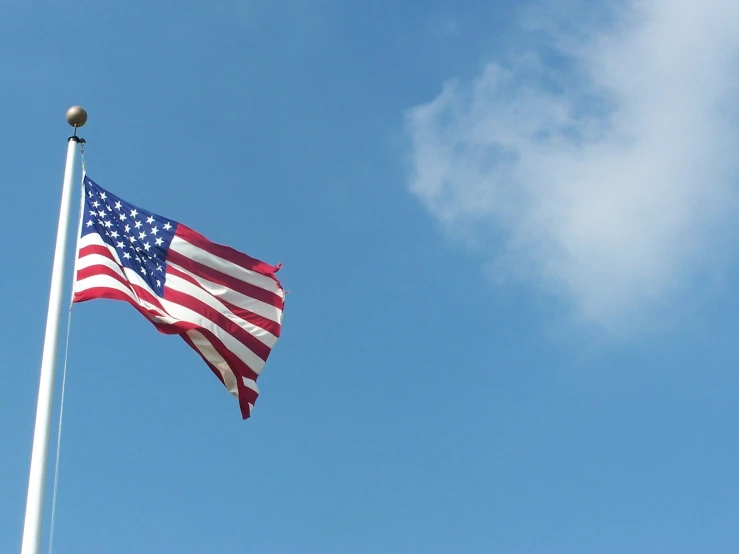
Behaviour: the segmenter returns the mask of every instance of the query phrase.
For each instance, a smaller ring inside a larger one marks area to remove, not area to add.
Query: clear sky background
[[[74,103],[88,108],[86,160],[90,177],[121,197],[271,263],[283,262],[280,278],[289,291],[282,335],[260,379],[261,394],[251,419],[242,422],[236,402],[183,340],[161,335],[130,306],[112,301],[89,302],[73,308],[55,546],[55,553],[512,553],[720,553],[739,551],[739,287],[739,111],[739,3],[732,0],[627,0],[622,2],[384,1],[255,0],[210,2],[50,2],[41,0],[0,4],[1,147],[0,245],[3,364],[0,385],[0,553],[19,552],[47,301],[68,128],[63,113]]]

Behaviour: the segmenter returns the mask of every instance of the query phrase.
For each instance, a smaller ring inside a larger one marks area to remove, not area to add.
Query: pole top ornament
[[[87,112],[80,106],[73,106],[68,109],[66,115],[67,122],[72,126],[76,128],[82,127],[86,124],[88,117]]]

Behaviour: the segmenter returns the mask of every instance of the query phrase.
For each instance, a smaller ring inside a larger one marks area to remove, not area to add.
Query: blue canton
[[[85,176],[84,181],[85,197],[81,236],[97,233],[105,243],[114,248],[122,265],[138,274],[158,296],[163,297],[166,272],[166,261],[168,251],[176,230],[178,223],[134,206],[107,191]]]

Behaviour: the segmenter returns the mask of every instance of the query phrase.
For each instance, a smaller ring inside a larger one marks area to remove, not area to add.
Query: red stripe
[[[152,314],[134,301],[124,293],[116,289],[105,287],[92,287],[74,294],[73,302],[78,303],[101,298],[123,301],[131,305],[151,322],[161,333],[170,335],[175,334],[181,334],[182,330],[175,325],[165,324],[151,320]]]
[[[237,383],[239,405],[242,417],[245,420],[249,418],[251,410],[249,406],[249,402],[253,405],[256,403],[257,395],[255,391],[245,386],[242,380],[238,378]]]
[[[257,399],[257,393],[244,385],[240,377],[236,374],[237,386],[237,391],[241,414],[244,421],[250,417],[249,401],[253,406]],[[196,351],[201,358],[221,382],[225,385],[224,380],[220,371],[204,357],[194,344],[188,335],[182,334],[181,336],[188,345]]]
[[[177,320],[174,324],[164,324],[153,320],[158,316],[169,316],[158,297],[147,288],[134,284],[111,267],[101,264],[95,264],[77,271],[76,282],[98,275],[113,278],[131,292],[137,298],[132,298],[122,291],[106,286],[91,287],[74,294],[73,302],[77,303],[99,298],[104,298],[123,301],[131,305],[142,314],[161,332],[167,334],[179,334],[203,359],[214,374],[223,382],[219,369],[209,362],[186,333],[190,329],[200,332],[227,364],[236,377],[238,397],[242,416],[246,420],[250,415],[249,403],[254,404],[259,394],[243,384],[243,377],[256,381],[257,374],[219,339],[216,334],[196,324]],[[270,353],[270,348],[250,333],[205,303],[189,295],[172,289],[165,284],[165,296],[167,300],[193,310],[201,317],[214,323],[247,347],[257,356],[265,362]],[[170,250],[172,261],[204,278],[281,309],[284,304],[283,299],[275,294],[212,269]],[[180,225],[177,234],[189,242],[231,262],[274,279],[279,284],[273,273],[278,269],[229,248],[211,243],[194,231]],[[168,272],[183,278],[214,298],[239,317],[278,336],[282,326],[250,311],[220,300],[209,293],[190,276],[168,265]],[[102,245],[89,245],[80,249],[78,259],[91,255],[100,255],[109,260],[123,272],[123,268],[118,262],[109,248]],[[153,308],[144,308],[139,301],[151,303]]]
[[[238,378],[245,377],[256,381],[258,375],[242,360],[235,354],[222,342],[220,338],[209,330],[200,328],[196,330],[203,335],[213,347],[224,359],[230,368]]]
[[[237,391],[242,419],[247,420],[250,416],[250,410],[248,404],[249,400],[246,398],[246,394],[242,394],[237,383]],[[180,336],[199,354],[201,358],[210,369],[219,379],[223,383],[224,381],[220,371],[203,357],[202,355],[193,344],[191,340],[187,335],[184,334]],[[254,399],[250,402],[255,405],[256,399],[256,395],[254,395]],[[244,389],[249,390],[247,387],[243,386]]]
[[[235,305],[219,299],[223,305],[237,316],[260,328],[265,330],[277,337],[279,337],[281,333],[281,324],[273,321],[265,317]]]
[[[248,348],[261,359],[266,361],[271,349],[253,335],[224,316],[205,303],[189,295],[165,286],[165,299],[189,309],[218,326]],[[92,276],[103,275],[113,278],[146,302],[153,304],[161,311],[157,312],[150,312],[143,307],[139,310],[148,315],[169,315],[160,303],[159,299],[144,288],[129,282],[115,270],[105,265],[94,265],[79,270],[77,276],[78,281]],[[173,325],[182,332],[192,329],[202,331],[206,329],[193,323],[179,321]],[[125,296],[127,301],[133,305],[138,306],[134,301],[115,289],[103,289],[117,292],[120,296]],[[195,282],[194,286],[198,286]]]
[[[279,337],[281,330],[281,325],[258,314],[225,301],[211,295],[216,298],[228,309],[241,318]],[[123,267],[119,264],[107,247],[96,245],[90,245],[80,249],[80,259],[88,255],[96,254],[105,257],[118,266],[123,272]],[[199,283],[188,274],[174,267],[168,266],[168,272],[181,278],[200,288],[210,295]],[[121,283],[130,288],[129,281],[117,275],[107,272],[105,273],[117,279]],[[91,276],[99,272],[87,272],[81,269],[77,276],[78,281],[87,276]],[[158,298],[147,294],[146,300],[160,306]],[[222,282],[217,282],[217,276],[213,275],[214,279],[207,279],[223,286],[229,287],[230,283]],[[174,255],[189,261],[189,259],[175,252],[169,252]],[[232,278],[238,284],[244,282]],[[213,274],[220,273],[212,269]],[[227,278],[230,276],[220,274]],[[257,287],[259,291],[265,290]],[[274,295],[281,301],[282,299]]]
[[[107,276],[113,278],[124,286],[134,294],[130,282],[113,269],[107,266],[98,264],[77,270],[76,281],[78,282],[90,277],[101,275]]]
[[[112,255],[110,251],[107,246],[98,245],[92,244],[94,245],[87,245],[79,250],[78,260],[88,255],[95,254],[100,254],[105,256],[109,258],[119,265],[117,261],[113,259]]]
[[[221,382],[224,382],[219,370],[209,362],[193,343],[186,333],[186,330],[179,329],[174,325],[164,325],[151,320],[148,312],[124,293],[116,289],[104,287],[94,287],[75,293],[73,301],[77,303],[103,298],[122,301],[131,305],[142,314],[161,332],[165,334],[178,334],[195,350]],[[198,329],[203,335],[224,358],[236,377],[240,409],[243,420],[250,417],[249,403],[256,404],[257,393],[243,384],[242,376],[256,380],[256,374],[252,371],[227,349],[224,344],[207,330]]]
[[[164,324],[151,320],[150,316],[154,315],[138,304],[123,292],[116,289],[105,287],[93,287],[74,294],[74,302],[77,303],[100,298],[119,300],[129,303],[145,316],[153,324],[162,332],[166,334],[184,334],[188,331],[193,330],[200,332],[224,359],[235,374],[255,380],[259,376],[248,365],[235,354],[213,333],[209,330],[188,322],[179,321],[174,324]],[[200,353],[194,343],[187,341],[193,348]]]
[[[225,386],[225,382],[221,373],[215,366],[208,361],[198,349],[190,337],[190,336],[183,332],[180,336],[191,348],[197,352],[197,353],[211,370],[214,374]]]
[[[175,264],[196,275],[215,283],[236,291],[244,295],[261,301],[282,310],[284,306],[284,302],[283,298],[274,293],[221,272],[189,258],[180,253],[170,249],[167,255],[167,262]]]
[[[230,247],[211,242],[201,234],[181,224],[178,224],[175,235],[192,244],[208,252],[231,262],[239,266],[272,278],[279,286],[279,282],[275,275],[279,268],[253,258]]]
[[[270,351],[269,347],[260,341],[253,335],[245,330],[201,300],[187,294],[165,286],[165,299],[192,310],[205,319],[209,320],[229,334],[242,344],[244,345],[262,360],[266,361]]]
[[[147,302],[153,304],[158,308],[159,312],[150,312],[155,315],[167,315],[167,313],[158,297],[150,292],[148,289],[132,283],[124,276],[107,266],[100,264],[95,264],[82,269],[78,270],[76,279],[78,282],[86,278],[98,275],[104,275],[113,278],[130,290],[135,295]]]
[[[179,277],[192,285],[197,287],[216,300],[235,315],[254,325],[271,333],[277,337],[279,337],[281,325],[258,314],[230,303],[217,296],[213,295],[209,292],[194,278],[189,274],[182,271],[175,267],[170,265],[167,270],[167,274]]]

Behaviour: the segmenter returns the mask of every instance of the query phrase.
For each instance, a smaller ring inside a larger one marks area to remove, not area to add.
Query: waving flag
[[[229,247],[213,243],[195,231],[177,222],[136,207],[112,194],[84,176],[84,209],[75,270],[74,302],[106,298],[126,301],[135,307],[163,333],[180,335],[201,357],[232,394],[238,398],[243,419],[248,418],[258,395],[257,378],[280,334],[285,294],[275,275],[279,268],[252,258]]]

